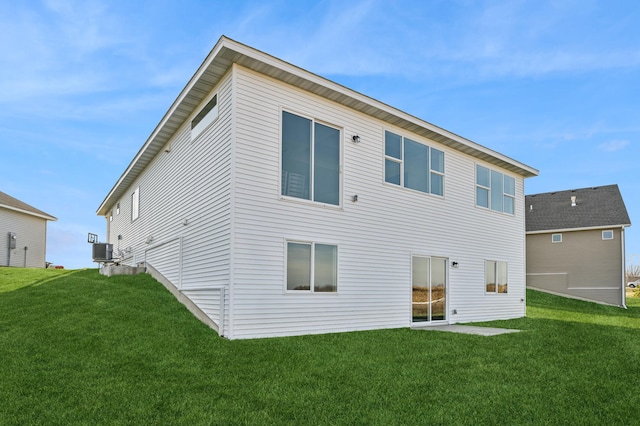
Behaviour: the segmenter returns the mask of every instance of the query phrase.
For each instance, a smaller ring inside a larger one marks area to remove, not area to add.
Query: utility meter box
[[[9,249],[16,249],[17,240],[17,236],[16,233],[12,232],[9,232],[8,236],[9,240]]]

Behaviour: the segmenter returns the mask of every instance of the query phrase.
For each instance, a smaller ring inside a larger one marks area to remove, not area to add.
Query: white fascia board
[[[632,225],[628,224],[619,224],[617,225],[611,225],[588,227],[576,228],[554,229],[547,230],[529,231],[526,232],[526,235],[547,234],[569,232],[573,232],[595,230],[603,230],[620,228],[623,229]]]
[[[49,215],[44,214],[40,214],[38,213],[25,210],[10,206],[4,205],[0,205],[0,207],[20,213],[25,214],[36,217],[51,221],[57,221],[57,218]]]

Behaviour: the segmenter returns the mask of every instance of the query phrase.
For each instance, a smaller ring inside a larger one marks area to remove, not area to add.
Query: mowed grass
[[[483,324],[523,330],[519,333],[488,337],[403,329],[255,340],[227,341],[198,321],[159,284],[147,275],[105,278],[95,270],[68,271],[30,270],[0,268],[0,425],[47,424],[182,424],[186,425],[209,424],[379,424],[567,424],[620,425],[637,424],[640,418],[640,302],[632,299],[627,310],[566,299],[535,292],[528,292],[528,318]]]

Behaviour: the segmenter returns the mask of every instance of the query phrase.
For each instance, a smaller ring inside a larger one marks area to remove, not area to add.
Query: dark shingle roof
[[[555,230],[630,225],[631,223],[623,200],[617,185],[602,186],[529,195],[525,196],[526,206],[526,232],[550,230]],[[571,197],[576,196],[576,205],[572,206]]]
[[[58,219],[41,210],[35,208],[5,193],[0,191],[0,207],[2,207],[41,217],[47,220],[51,220],[54,221]]]

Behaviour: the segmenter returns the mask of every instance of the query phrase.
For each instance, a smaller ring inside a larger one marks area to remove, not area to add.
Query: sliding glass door
[[[413,256],[412,261],[412,322],[424,322],[443,321],[447,320],[447,305],[446,300],[447,290],[446,286],[447,279],[446,275],[448,260],[444,258],[417,256]]]

